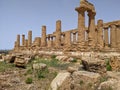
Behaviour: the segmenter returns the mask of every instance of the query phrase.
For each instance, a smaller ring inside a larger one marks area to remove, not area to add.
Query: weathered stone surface
[[[96,45],[97,43],[98,48],[100,48],[100,49],[104,47],[103,32],[103,20],[98,20],[97,27],[98,31],[97,32],[97,40]]]
[[[120,71],[120,58],[116,56],[112,56],[114,57],[111,57],[110,61],[110,65],[111,65],[113,71]]]
[[[82,60],[82,64],[84,69],[91,72],[104,73],[106,72],[106,65],[105,60],[96,59],[94,60]]]
[[[25,61],[24,57],[16,57],[15,61],[14,62],[15,65],[21,67],[25,67],[27,63],[27,61]]]
[[[5,55],[7,56],[3,56],[3,60],[7,62],[14,62],[16,57],[17,56],[11,55]]]
[[[73,80],[72,82],[73,88],[72,90],[95,90],[95,89],[99,84],[101,76],[97,73],[90,72],[84,71],[76,71],[78,72],[74,72],[72,76]]]
[[[107,71],[107,76],[111,78],[113,78],[119,80],[120,80],[120,72],[111,71]]]
[[[47,43],[46,40],[46,26],[42,26],[42,33],[41,42],[41,46],[44,47],[45,47]]]
[[[33,64],[32,68],[36,70],[43,70],[47,68],[47,65],[43,63],[35,63],[37,64]]]
[[[57,89],[62,90],[70,90],[70,84],[71,80],[70,77],[70,73],[66,72],[61,72],[61,74],[60,72],[52,82],[50,86],[49,90],[59,90]]]
[[[31,29],[28,33],[28,47],[31,47],[32,43],[32,33]]]
[[[58,56],[55,58],[61,61],[68,61],[66,60],[70,57],[66,56]]]
[[[119,85],[120,82],[120,81],[119,81],[115,79],[109,79],[108,81],[102,82],[98,88],[98,90],[120,90],[120,83]]]
[[[72,73],[78,70],[78,69],[72,67],[68,67],[67,70],[68,72]]]

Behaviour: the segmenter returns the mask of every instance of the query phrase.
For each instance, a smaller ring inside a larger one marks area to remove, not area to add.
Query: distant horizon
[[[75,29],[77,28],[78,18],[78,14],[75,10],[75,8],[79,6],[80,2],[80,0],[51,0],[53,1],[47,0],[35,0],[37,1],[29,0],[0,0],[0,13],[1,11],[0,18],[0,50],[10,50],[14,48],[14,43],[16,39],[17,34],[21,34],[19,35],[25,34],[26,38],[29,30],[32,30],[33,35],[32,39],[34,40],[35,37],[40,37],[41,35],[41,29],[42,25],[46,25],[47,29],[47,34],[51,34],[55,31],[56,27],[55,28],[57,19],[62,21],[62,31],[71,30],[71,29]],[[120,6],[119,7],[120,0],[113,1],[113,0],[106,1],[102,0],[97,1],[93,0],[87,0],[90,2],[93,4],[94,4],[96,11],[96,22],[97,24],[97,20],[102,19],[104,23],[120,20],[120,14],[119,10]],[[86,14],[86,27],[88,23],[87,13]]]

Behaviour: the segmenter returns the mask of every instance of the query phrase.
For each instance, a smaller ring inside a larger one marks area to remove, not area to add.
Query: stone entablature
[[[46,26],[42,26],[42,33],[41,37],[36,37],[34,41],[32,41],[32,33],[31,29],[28,33],[28,39],[25,38],[25,35],[22,35],[22,46],[20,43],[20,35],[17,35],[17,40],[15,41],[14,50],[23,50],[23,48],[26,49],[36,48],[36,47],[40,49],[54,49],[59,50],[57,49],[64,50],[75,50],[82,51],[99,50],[107,50],[109,51],[111,49],[117,51],[115,50],[120,50],[120,20],[106,23],[105,24],[103,20],[99,20],[97,21],[97,25],[95,25],[95,18],[96,12],[93,4],[90,3],[86,0],[81,0],[80,5],[79,7],[75,8],[75,9],[78,13],[78,27],[75,29],[64,31],[62,31],[62,23],[60,20],[56,21],[56,30],[52,33],[54,34],[46,34],[47,28],[46,30]],[[88,27],[85,26],[85,12],[88,12],[88,16],[89,20]]]

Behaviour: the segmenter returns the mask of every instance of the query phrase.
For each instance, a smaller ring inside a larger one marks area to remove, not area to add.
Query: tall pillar
[[[117,47],[116,43],[117,45],[116,40],[117,42],[116,37],[116,25],[112,24],[114,25],[111,25],[111,32],[110,30],[111,34],[111,39],[110,37],[111,46],[112,48],[116,48]]]
[[[71,32],[66,32],[65,35],[65,44],[66,46],[70,46],[71,44]]]
[[[20,47],[20,35],[17,35],[17,45],[15,46]]]
[[[96,36],[97,38],[95,31],[95,17],[96,13],[94,12],[88,12],[89,20],[89,24],[88,28],[89,32],[88,37],[88,42],[90,47],[94,48],[96,43]]]
[[[117,48],[119,48],[120,50],[120,25],[117,25],[116,33],[117,35],[116,34],[117,42]]]
[[[73,33],[73,42],[76,42],[76,33]]]
[[[39,48],[40,46],[41,38],[40,37],[36,37],[34,41],[34,45],[38,46]]]
[[[105,48],[108,48],[109,43],[108,32],[108,27],[104,27],[104,38]]]
[[[14,44],[14,49],[16,49],[17,45],[17,41],[15,41]]]
[[[56,47],[60,47],[61,45],[61,21],[59,20],[57,21],[56,22],[56,41],[55,39],[56,43]]]
[[[32,43],[32,31],[29,31],[28,34],[28,47],[31,47]]]
[[[41,46],[44,47],[47,45],[46,36],[46,26],[42,26],[42,33],[41,42]]]
[[[28,47],[28,39],[26,39],[25,42],[25,47]]]
[[[22,35],[22,46],[25,46],[25,35]]]
[[[84,46],[85,42],[85,10],[81,10],[83,9],[79,10],[79,8],[77,9],[76,7],[76,11],[78,12],[78,42],[81,47]]]
[[[103,20],[98,20],[97,25],[98,32],[97,37],[97,45],[99,48],[103,48],[104,47],[103,34]]]

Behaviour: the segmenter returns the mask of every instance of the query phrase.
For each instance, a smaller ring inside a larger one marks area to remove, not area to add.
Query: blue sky
[[[80,0],[0,0],[0,49],[12,49],[14,46],[14,42],[16,39],[16,35],[19,34],[21,34],[19,35],[25,34],[27,39],[27,34],[29,30],[32,30],[33,32],[33,39],[36,37],[41,36],[41,27],[42,25],[46,25],[47,27],[47,34],[51,33],[55,31],[55,25],[57,20],[61,20],[62,22],[62,31],[64,31],[72,29],[77,28],[77,22],[78,15],[76,11],[75,12],[75,7],[79,6],[79,4]],[[120,20],[120,0],[87,0],[90,2],[94,4],[96,9],[97,14],[96,15],[96,21],[99,19],[103,19],[105,23],[106,22],[117,20]],[[87,26],[87,21],[86,24]],[[87,18],[87,15],[86,16]]]

